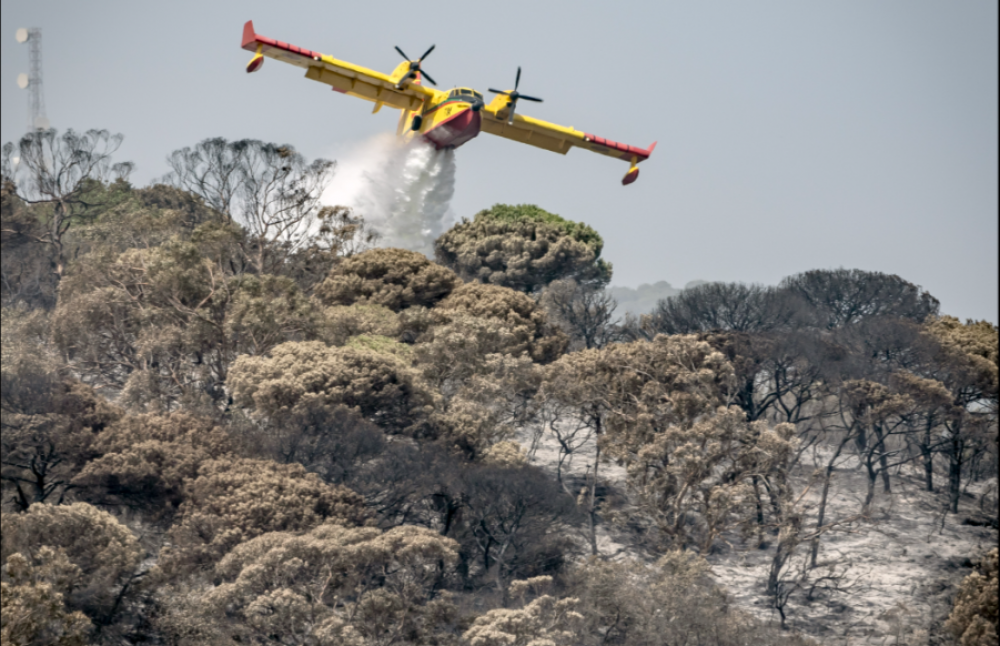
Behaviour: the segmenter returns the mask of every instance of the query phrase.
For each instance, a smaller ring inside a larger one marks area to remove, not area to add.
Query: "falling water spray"
[[[438,150],[419,139],[404,145],[392,135],[379,135],[340,159],[334,179],[322,198],[325,204],[349,206],[361,215],[381,234],[380,246],[399,247],[433,256],[433,242],[447,227],[450,220],[449,206],[454,192],[456,165],[453,150]]]

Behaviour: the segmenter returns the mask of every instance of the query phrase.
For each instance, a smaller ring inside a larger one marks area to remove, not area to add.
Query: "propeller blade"
[[[421,61],[423,60],[435,49],[436,45],[432,45],[418,60]]]
[[[487,90],[492,93],[501,95],[505,95],[509,96],[510,94],[509,92],[492,89]]]
[[[398,53],[405,59],[408,61],[411,60],[401,49],[400,47],[396,46],[395,48]]]
[[[508,122],[508,125],[513,125],[516,106],[516,102],[510,106]]]
[[[413,72],[409,72],[400,79],[395,86],[397,90],[401,89],[408,80],[412,78],[415,78],[415,74]]]
[[[519,86],[519,82],[521,77],[521,68],[519,65],[516,78],[515,89],[516,92]]]
[[[420,70],[421,73],[423,78],[427,79],[431,84],[436,86],[437,84],[434,80],[429,74],[422,70]]]
[[[519,99],[527,100],[537,102],[543,102],[543,100],[542,99],[529,96],[525,95],[519,95]]]

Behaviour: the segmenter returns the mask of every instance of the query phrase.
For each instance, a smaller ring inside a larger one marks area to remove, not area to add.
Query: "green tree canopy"
[[[597,232],[586,224],[569,221],[533,205],[514,206],[499,204],[477,214],[473,220],[464,219],[436,240],[436,253],[439,262],[452,269],[467,281],[473,280],[505,286],[528,293],[537,292],[554,280],[572,278],[580,283],[604,287],[611,279],[612,265],[600,257],[604,241]]]
[[[328,277],[317,289],[317,296],[323,301],[331,305],[350,305],[356,303],[381,305],[397,312],[408,307],[417,306],[429,307],[448,294],[461,282],[453,272],[430,261],[420,253],[394,248],[377,248],[356,255],[342,261],[332,269]]]

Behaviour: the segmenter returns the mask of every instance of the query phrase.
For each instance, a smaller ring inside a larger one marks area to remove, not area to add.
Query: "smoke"
[[[352,151],[339,157],[336,175],[322,197],[323,204],[350,206],[381,234],[380,246],[399,247],[433,256],[433,241],[445,230],[452,219],[448,207],[454,193],[456,167],[453,149],[438,151],[431,145],[419,140],[404,145],[396,136],[384,134],[374,137]]]

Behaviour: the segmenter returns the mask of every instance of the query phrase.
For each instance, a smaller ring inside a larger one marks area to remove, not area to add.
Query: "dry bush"
[[[939,301],[920,287],[904,280],[898,276],[855,269],[851,270],[841,268],[836,270],[813,270],[785,278],[779,287],[799,298],[808,305],[812,325],[831,329],[882,317],[903,318],[921,322],[938,314]]]
[[[463,378],[443,383],[442,391],[445,401],[434,414],[432,420],[442,441],[473,459],[479,457],[495,443],[511,439],[517,428],[525,425],[535,417],[536,409],[533,398],[541,383],[541,369],[526,356],[514,357],[510,355],[488,354],[481,358],[473,366],[454,367]],[[425,358],[429,355],[421,353],[418,345],[418,355]]]
[[[979,563],[976,571],[965,578],[960,585],[955,600],[953,609],[946,623],[946,627],[950,630],[961,646],[997,646],[1000,632],[1000,623],[998,623],[998,548],[993,548]]]
[[[320,338],[330,345],[338,346],[345,345],[351,337],[359,335],[375,335],[396,338],[402,333],[403,327],[399,315],[383,305],[367,304],[355,304],[347,306],[341,305],[329,307],[322,311],[318,325]]]
[[[802,309],[801,302],[785,290],[754,284],[716,282],[703,284],[684,290],[675,296],[660,300],[649,317],[647,328],[656,333],[669,334],[689,334],[702,332],[723,331],[739,333],[758,333],[787,329]]]
[[[499,286],[475,283],[469,283],[458,288],[434,308],[432,312],[438,325],[445,326],[451,325],[458,331],[471,330],[474,337],[486,339],[485,346],[480,340],[478,350],[488,353],[519,354],[526,351],[536,362],[546,362],[554,360],[565,350],[568,340],[564,333],[549,324],[544,312],[532,298],[511,289]],[[429,333],[436,336],[449,335],[449,331],[437,331],[433,327]]]
[[[425,421],[434,404],[435,395],[419,373],[391,354],[351,347],[330,348],[320,342],[290,342],[277,347],[266,357],[241,356],[232,365],[228,382],[236,404],[273,419],[285,415],[301,406],[311,406],[315,402],[331,407],[342,405],[357,409],[365,417],[389,432],[422,435],[426,433]]]
[[[521,608],[500,608],[491,610],[475,619],[472,625],[463,635],[463,640],[470,646],[574,646],[580,643],[581,627],[585,620],[584,616],[577,611],[578,599],[572,598],[558,599],[547,594],[540,595],[529,602],[524,602],[527,591],[534,588],[543,588],[551,584],[551,577],[543,576],[512,582],[511,587],[512,595],[522,597]]]
[[[545,420],[561,447],[561,457],[579,448],[589,436],[595,435],[600,453],[596,454],[588,486],[587,505],[591,518],[592,551],[596,552],[594,532],[596,472],[601,454],[614,459],[626,468],[628,486],[645,517],[654,524],[661,538],[679,548],[693,543],[708,551],[722,531],[745,523],[760,504],[761,487],[777,496],[783,491],[795,448],[794,425],[782,424],[772,427],[764,421],[748,422],[744,411],[729,405],[734,387],[733,368],[720,352],[695,336],[657,336],[651,341],[614,344],[599,350],[587,350],[567,355],[547,368],[540,399]]]
[[[596,348],[603,347],[612,342],[620,341],[623,337],[621,329],[615,323],[614,313],[618,303],[606,290],[578,284],[572,279],[553,281],[546,287],[542,295],[541,302],[552,321],[558,325],[570,337],[572,350]]]
[[[243,276],[234,281],[231,298],[227,306],[223,328],[227,343],[236,347],[238,352],[253,355],[264,354],[278,344],[291,339],[315,338],[316,332],[316,317],[311,303],[302,293],[292,279],[283,276],[262,275],[258,276]]]
[[[333,268],[327,278],[316,290],[317,298],[330,305],[350,305],[355,303],[381,305],[396,312],[414,306],[430,307],[453,290],[461,281],[452,271],[430,261],[420,253],[397,248],[379,248],[363,252],[343,260]]]
[[[199,467],[198,477],[186,483],[184,500],[179,511],[179,519],[169,532],[171,543],[161,554],[161,565],[165,571],[182,571],[210,566],[238,544],[265,533],[281,531],[304,531],[331,519],[350,525],[362,524],[368,519],[363,500],[346,487],[326,485],[317,475],[309,473],[300,465],[283,465],[268,461],[245,459],[208,460]]]
[[[953,413],[944,416],[942,426],[947,441],[944,448],[948,461],[948,492],[952,513],[957,513],[963,478],[969,478],[970,466],[983,454],[997,454],[997,413],[1000,400],[1000,337],[995,325],[985,321],[968,321],[964,324],[952,317],[943,316],[929,320],[925,326],[925,336],[931,347],[927,364],[921,376],[932,378],[942,383],[951,392]]]
[[[29,307],[50,309],[56,302],[58,286],[58,277],[55,271],[57,260],[56,249],[51,245],[45,243],[45,225],[40,216],[43,207],[33,208],[27,206],[16,194],[14,186],[5,180],[0,188],[0,287],[0,303],[5,307],[20,305]]]
[[[116,419],[122,412],[95,393],[92,388],[72,378],[66,368],[38,338],[47,328],[42,314],[20,312],[4,309],[3,319],[2,370],[0,374],[0,476],[3,483],[4,504],[23,510],[37,502],[64,500],[73,487],[71,480],[93,453],[91,445],[98,432]]]
[[[725,594],[712,580],[709,565],[700,557],[686,551],[670,551],[652,566],[636,561],[591,561],[571,574],[568,592],[579,599],[578,611],[586,618],[579,645],[638,646],[657,646],[664,644],[695,646],[708,643],[719,646],[742,646],[746,644],[804,644],[804,640],[795,635],[766,628],[754,619],[730,606]]]
[[[112,163],[112,157],[122,142],[122,135],[94,129],[81,134],[68,129],[61,136],[53,129],[33,131],[23,136],[16,146],[20,163],[14,168],[10,163],[16,147],[9,142],[3,146],[3,181],[7,190],[13,191],[26,203],[45,206],[46,226],[38,231],[37,242],[53,247],[53,272],[61,278],[69,255],[66,242],[70,231],[95,219],[110,205],[112,192],[102,190],[109,185],[118,188],[128,187],[127,178],[135,166],[129,162]]]
[[[166,415],[145,414],[125,416],[100,433],[91,448],[101,456],[88,463],[73,481],[74,486],[84,489],[89,500],[105,505],[120,505],[141,510],[152,520],[163,514],[170,517],[183,500],[184,480],[196,477],[201,463],[233,454],[234,446],[228,434],[210,420],[179,411]]]
[[[572,498],[566,495],[550,477],[534,466],[472,466],[461,473],[455,488],[462,501],[460,524],[455,535],[462,544],[463,570],[471,583],[492,586],[501,597],[506,597],[510,583],[513,579],[558,573],[576,550],[566,532],[578,519]]]
[[[169,410],[180,402],[190,408],[207,407],[227,399],[224,384],[230,363],[239,353],[262,354],[282,341],[314,338],[316,324],[312,304],[288,277],[236,274],[234,268],[239,262],[236,240],[243,234],[232,227],[207,222],[186,240],[177,238],[152,249],[131,249],[108,259],[90,256],[77,263],[63,282],[59,302],[52,321],[55,344],[89,382],[122,393],[121,401],[152,410]]]
[[[2,617],[0,624],[0,639],[2,643],[17,646],[43,645],[48,646],[84,646],[93,624],[80,610],[68,610],[64,602],[64,592],[69,586],[68,581],[79,578],[79,569],[67,560],[65,551],[44,547],[39,550],[33,563],[20,553],[11,554],[4,563],[0,585],[0,610]]]
[[[84,265],[91,265],[95,257],[111,258],[129,249],[150,248],[165,244],[175,236],[189,240],[200,225],[208,223],[220,223],[226,220],[224,216],[208,207],[197,197],[172,187],[161,184],[139,189],[114,185],[105,188],[114,204],[104,211],[95,222],[74,228],[68,239],[71,244],[74,260],[70,263],[76,272],[82,259]]]
[[[720,353],[694,336],[658,336],[652,341],[613,345],[589,357],[597,364],[589,370],[598,380],[595,398],[608,409],[601,414],[604,426],[599,442],[603,451],[626,467],[629,489],[635,494],[642,510],[654,521],[663,538],[679,547],[696,541],[704,551],[710,548],[715,537],[725,528],[739,522],[755,496],[749,480],[757,476],[770,479],[775,490],[780,487],[787,465],[793,428],[788,424],[772,430],[763,422],[747,423],[741,410],[725,408],[732,388],[732,367]]]
[[[546,323],[545,315],[532,298],[509,288],[489,284],[471,283],[459,287],[440,303],[435,310],[443,321],[449,320],[452,315],[462,313],[476,317],[500,319],[512,327],[528,327],[533,334],[541,334]]]
[[[496,443],[484,452],[482,460],[483,465],[504,468],[520,468],[528,465],[528,458],[527,453],[523,447],[517,442],[508,440],[504,440]]]
[[[371,334],[362,334],[351,337],[348,341],[347,347],[388,355],[408,365],[414,362],[414,351],[411,345],[405,344],[387,336]]]
[[[217,616],[207,612],[203,598],[205,591],[204,581],[196,578],[179,578],[169,580],[159,580],[155,582],[155,589],[147,600],[148,605],[145,617],[149,634],[171,646],[205,646],[224,643],[227,639],[224,628]]]
[[[54,567],[55,562],[64,563],[55,591],[62,594],[69,609],[82,611],[97,624],[106,625],[112,621],[112,616],[119,608],[119,596],[124,595],[143,555],[136,538],[131,531],[109,514],[84,503],[59,506],[36,504],[22,514],[4,514],[3,519],[2,558],[8,562],[17,553],[25,558],[30,566],[38,568]],[[55,586],[56,580],[48,580]]]
[[[233,638],[265,639],[279,634],[297,644],[402,644],[431,638],[447,601],[436,590],[457,559],[457,543],[425,528],[402,526],[384,532],[375,528],[354,528],[326,522],[301,536],[285,532],[265,534],[239,545],[218,564],[215,571],[221,582],[204,597],[206,611],[219,618],[230,618]]]
[[[318,401],[298,407],[277,419],[263,422],[245,421],[241,435],[246,453],[283,463],[297,463],[318,474],[328,483],[349,485],[369,463],[383,453],[386,447],[386,439],[383,432],[354,409],[341,405],[330,407]]]
[[[493,356],[526,357],[532,341],[530,330],[524,326],[512,327],[500,319],[483,318],[462,314],[451,316],[448,322],[434,326],[421,336],[421,342],[414,347],[418,367],[426,378],[446,396],[452,396],[475,375],[488,372],[487,364]]]

